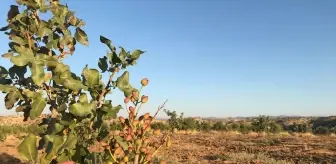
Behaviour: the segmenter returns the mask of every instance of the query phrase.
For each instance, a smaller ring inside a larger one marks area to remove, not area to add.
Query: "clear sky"
[[[218,117],[237,116],[247,116],[263,114],[270,115],[335,115],[336,109],[336,0],[330,0],[317,1],[313,0],[283,0],[279,1],[259,0],[250,1],[246,0],[146,0],[62,0],[68,3],[70,9],[75,10],[78,16],[84,19],[87,24],[84,29],[88,33],[90,43],[89,47],[77,46],[75,55],[65,61],[79,74],[87,62],[90,67],[97,67],[97,60],[105,54],[107,48],[99,42],[99,34],[103,35],[111,39],[115,45],[124,47],[130,50],[137,48],[147,51],[138,62],[137,66],[130,69],[132,83],[136,86],[140,86],[139,81],[144,77],[149,78],[150,84],[144,91],[149,97],[149,102],[143,110],[154,112],[156,107],[168,98],[167,108],[173,110],[184,113],[189,116],[214,116]],[[0,0],[0,25],[5,26],[7,10],[14,0]],[[8,49],[7,36],[0,34],[0,50],[5,53]],[[116,104],[121,103],[120,92],[110,96]],[[2,65],[9,67],[6,59],[0,59]],[[11,113],[2,109],[0,114],[6,114]],[[3,99],[0,103],[3,107]]]

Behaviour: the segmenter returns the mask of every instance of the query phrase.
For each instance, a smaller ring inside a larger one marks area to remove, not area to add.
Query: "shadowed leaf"
[[[108,67],[107,58],[105,55],[103,58],[99,58],[99,60],[98,65],[100,69],[101,69],[103,73],[107,70]]]
[[[76,40],[80,43],[84,45],[88,46],[88,39],[87,35],[84,31],[79,28],[76,28],[75,37]]]

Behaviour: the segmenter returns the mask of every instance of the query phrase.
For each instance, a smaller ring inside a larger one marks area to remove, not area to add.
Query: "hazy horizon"
[[[213,117],[224,117],[270,115],[330,116],[335,114],[336,108],[335,100],[336,94],[336,1],[332,0],[318,1],[308,0],[260,1],[150,1],[146,0],[134,1],[94,1],[60,0],[67,3],[70,9],[76,12],[77,16],[83,19],[86,23],[83,29],[87,32],[89,39],[89,48],[78,44],[74,55],[64,61],[79,75],[86,64],[93,68],[98,68],[98,59],[105,55],[107,49],[99,40],[99,35],[107,36],[117,46],[122,46],[128,50],[139,49],[147,51],[140,59],[135,67],[129,69],[132,86],[140,87],[140,80],[146,76],[149,80],[149,85],[144,90],[144,94],[149,95],[149,101],[141,110],[153,112],[168,98],[166,108],[190,116]],[[6,26],[7,13],[11,4],[15,4],[15,0],[0,1],[0,26]],[[6,34],[0,33],[0,49],[2,54],[8,51],[8,38]],[[0,115],[10,115],[15,114],[15,108],[9,111],[5,109],[3,99],[4,95],[0,93]],[[113,100],[113,105],[123,104],[123,94],[118,91],[109,97]],[[11,63],[7,59],[1,58],[1,65],[8,69]],[[160,113],[159,118],[166,117],[164,111]],[[125,115],[125,110],[120,113]]]

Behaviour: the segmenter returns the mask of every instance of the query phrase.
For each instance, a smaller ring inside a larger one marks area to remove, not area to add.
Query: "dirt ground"
[[[179,133],[173,135],[173,146],[169,149],[163,148],[157,155],[158,158],[168,160],[168,163],[186,163],[195,164],[199,163],[203,164],[238,163],[268,163],[272,164],[295,163],[301,164],[312,163],[336,163],[336,136],[290,135],[286,134],[274,135],[248,134],[210,132],[208,133],[201,133],[187,134]],[[20,164],[19,155],[15,148],[22,140],[13,136],[9,136],[4,142],[0,143],[0,164]]]

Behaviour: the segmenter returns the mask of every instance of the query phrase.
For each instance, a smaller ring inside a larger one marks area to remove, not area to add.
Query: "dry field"
[[[336,136],[316,136],[309,134],[293,134],[283,133],[274,135],[258,134],[256,133],[242,134],[234,132],[192,132],[194,133],[180,131],[172,136],[173,140],[173,144],[170,149],[164,148],[156,154],[158,158],[165,159],[171,163],[186,163],[195,164],[199,163],[204,164],[239,163],[243,164],[248,163],[262,164],[266,163],[273,164],[279,164],[290,163],[297,164],[316,163],[320,164],[325,163],[336,163]],[[0,141],[0,164],[23,164],[16,149],[24,137],[24,134],[15,136],[11,135],[3,142]],[[8,118],[0,117],[0,125],[14,125],[22,123],[22,118],[12,117]]]
[[[173,135],[174,143],[171,149],[163,149],[157,154],[158,158],[167,159],[171,163],[188,163],[192,164],[201,163],[217,164],[224,163],[271,163],[269,164],[278,163],[280,164],[285,163],[336,163],[336,137],[332,136],[320,136],[304,135],[300,136],[288,135],[273,135],[251,134],[225,133],[212,132],[207,133],[201,133],[187,134],[179,133]],[[0,164],[6,164],[23,163],[18,159],[20,158],[15,148],[20,143],[22,138],[20,137],[9,136],[4,142],[0,143]]]

